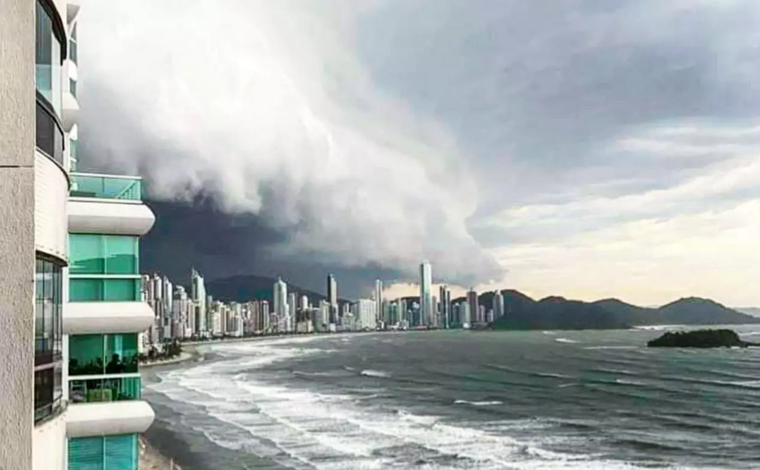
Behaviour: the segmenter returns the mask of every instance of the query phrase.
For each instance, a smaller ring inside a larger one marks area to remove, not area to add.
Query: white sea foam
[[[642,386],[645,385],[641,382],[629,380],[621,379],[615,379],[615,382],[622,385],[638,386]]]
[[[576,386],[581,385],[578,383],[566,383],[558,385],[558,388],[564,388]]]
[[[566,338],[556,338],[555,341],[561,343],[569,343],[574,344],[578,343],[578,341]]]
[[[562,379],[566,379],[573,378],[567,375],[556,373],[542,372],[538,372],[534,374],[540,377],[555,378]]]
[[[459,399],[454,401],[454,404],[462,404],[474,406],[494,406],[503,404],[503,402],[498,400],[486,401],[475,401],[459,400]]]
[[[241,357],[158,373],[162,381],[147,387],[175,402],[173,408],[178,411],[178,426],[188,426],[204,434],[209,440],[222,447],[255,454],[272,459],[290,468],[327,470],[340,469],[409,468],[418,458],[403,453],[422,449],[452,458],[424,463],[414,468],[545,469],[632,469],[636,466],[604,460],[596,456],[567,454],[549,451],[542,445],[558,438],[542,438],[543,432],[537,430],[551,428],[554,424],[527,420],[495,420],[490,422],[451,423],[443,416],[421,414],[407,409],[391,411],[376,407],[369,401],[357,403],[354,396],[326,391],[295,389],[278,382],[282,377],[258,369],[276,362],[315,353],[319,350],[260,342],[234,346]],[[496,401],[468,402],[458,399],[457,404],[484,406],[500,403]],[[186,407],[196,410],[192,421]],[[361,373],[373,372],[388,376],[384,371],[365,370]],[[519,436],[519,440],[509,436],[509,432]]]
[[[589,346],[582,348],[588,350],[621,350],[640,349],[640,346],[616,345],[602,345],[598,346]]]
[[[387,372],[379,370],[366,369],[361,371],[360,374],[364,376],[382,378],[387,378],[391,377],[391,374]]]

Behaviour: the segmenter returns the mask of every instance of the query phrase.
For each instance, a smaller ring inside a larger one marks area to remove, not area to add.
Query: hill
[[[755,308],[749,307],[747,308],[734,308],[734,310],[738,311],[745,314],[757,317],[760,317],[760,308]]]
[[[746,315],[716,302],[706,299],[692,297],[690,298],[684,298],[666,305],[658,309],[661,316],[662,323],[669,324],[700,324],[707,325],[755,323],[760,323],[760,319]]]
[[[645,325],[687,324],[694,325],[743,324],[760,323],[760,318],[753,317],[731,309],[711,300],[691,297],[679,300],[658,308],[641,307],[626,303],[618,299],[606,299],[590,303],[565,299],[561,297],[549,297],[537,302],[525,295],[513,290],[501,291],[505,299],[505,316],[495,321],[493,327],[497,329],[611,329]],[[480,295],[481,302],[491,306],[493,293]]]

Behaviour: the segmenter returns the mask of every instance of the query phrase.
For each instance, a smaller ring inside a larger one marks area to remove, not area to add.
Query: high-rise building
[[[473,321],[471,312],[470,303],[465,301],[459,303],[459,312],[461,324],[462,328],[471,328]]]
[[[207,298],[204,279],[196,269],[191,269],[191,300],[196,304],[194,324],[196,335],[200,336],[206,334],[209,330],[207,314]]]
[[[67,1],[38,0],[34,2],[4,2],[0,8],[0,57],[0,185],[0,330],[6,339],[0,342],[0,408],[2,415],[0,426],[0,468],[18,470],[43,469],[60,470],[65,468],[67,423],[66,350],[69,307],[65,302],[67,286],[67,261],[71,262],[66,236],[70,208],[67,199],[76,152],[78,109],[75,88],[71,42],[75,43],[79,4],[67,6]]]
[[[68,393],[68,408],[66,412],[67,460],[69,469],[75,470],[97,466],[106,470],[119,469],[132,470],[138,467],[138,436],[153,423],[154,413],[151,407],[140,395],[142,385],[138,362],[138,335],[154,325],[155,313],[142,298],[139,252],[140,237],[149,231],[155,222],[155,216],[143,202],[142,182],[140,177],[86,173],[71,171],[68,205],[69,302],[64,315],[63,332],[68,334],[68,375],[62,386]],[[68,90],[63,96],[63,125],[74,131],[77,103],[72,99],[76,92],[76,80],[67,80]],[[76,23],[70,26],[71,53],[76,51]],[[69,77],[75,77],[76,57],[73,53],[69,62]],[[43,6],[54,2],[41,1],[43,15],[51,11]],[[68,6],[76,9],[80,3],[72,1]],[[69,142],[70,150],[76,150],[76,143]],[[38,27],[51,24],[42,20]],[[70,162],[76,168],[76,158]]]
[[[430,321],[432,317],[432,295],[431,291],[432,275],[432,269],[430,264],[427,260],[420,264],[420,316],[419,325],[427,325]]]
[[[497,290],[494,294],[493,299],[492,312],[493,310],[493,320],[498,319],[504,315],[504,299],[501,290]]]
[[[288,306],[287,301],[288,297],[287,292],[287,285],[279,276],[274,285],[273,293],[274,309],[273,313],[276,318],[275,324],[278,332],[282,332],[286,331],[286,318],[288,314]]]
[[[194,324],[191,317],[190,308],[191,302],[183,286],[177,286],[174,292],[174,298],[172,306],[172,339],[176,338],[181,339],[193,337],[194,332],[193,328]]]
[[[264,300],[260,302],[261,308],[261,314],[262,318],[260,331],[265,332],[270,332],[273,324],[271,320],[272,315],[270,311],[270,306],[268,301]]]
[[[477,317],[478,316],[479,308],[478,294],[472,287],[471,290],[467,292],[466,299],[467,297],[468,309],[469,317],[468,318],[470,325],[471,325],[480,321]]]
[[[364,330],[374,330],[377,326],[377,304],[374,299],[360,299],[356,304],[356,309],[355,316],[358,322],[358,328]]]
[[[307,311],[310,307],[309,303],[309,299],[306,295],[302,295],[301,297],[300,308],[302,311]]]
[[[338,311],[338,301],[337,286],[337,282],[333,274],[328,274],[327,281],[327,301],[330,305],[329,323],[337,323]]]
[[[285,331],[290,332],[293,330],[293,325],[295,324],[297,316],[297,297],[295,292],[291,292],[288,297],[288,314],[286,318],[286,327]]]
[[[374,297],[375,305],[375,309],[378,320],[379,321],[384,323],[385,319],[382,315],[383,311],[383,282],[379,279],[375,281]]]
[[[452,327],[452,316],[451,293],[450,289],[447,285],[442,285],[439,289],[439,310],[441,322],[441,327],[447,329]]]

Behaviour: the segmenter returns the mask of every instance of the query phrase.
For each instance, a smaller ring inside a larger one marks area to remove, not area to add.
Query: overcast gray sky
[[[326,266],[397,273],[393,278],[415,280],[418,262],[430,258],[436,279],[468,286],[516,288],[538,297],[553,294],[586,300],[614,296],[640,304],[660,304],[687,295],[707,296],[730,305],[760,305],[760,114],[760,2],[753,0],[340,0],[319,2],[304,0],[115,0],[86,3],[81,12],[80,69],[83,117],[82,136],[88,156],[97,163],[143,174],[156,199],[187,200],[202,196],[233,217],[251,217],[281,236],[254,243],[274,261],[312,260]],[[247,253],[245,231],[226,253]]]

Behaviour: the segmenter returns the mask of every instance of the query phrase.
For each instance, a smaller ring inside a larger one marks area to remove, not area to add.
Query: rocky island
[[[648,342],[646,346],[653,347],[680,347],[703,348],[730,347],[740,347],[757,346],[757,344],[743,341],[735,331],[727,329],[706,329],[686,332],[667,332],[658,338]]]

